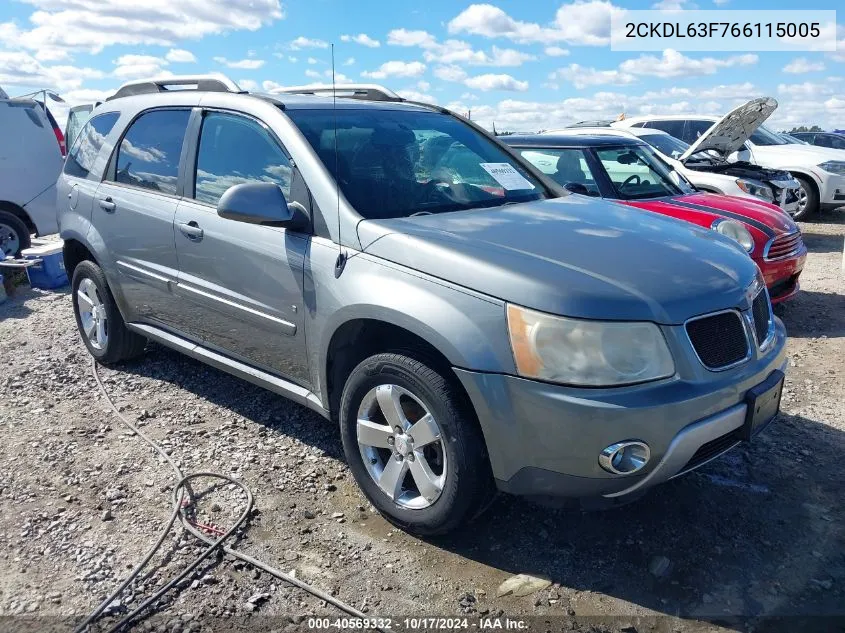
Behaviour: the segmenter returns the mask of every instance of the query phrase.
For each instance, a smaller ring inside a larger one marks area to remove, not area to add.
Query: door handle
[[[100,206],[104,210],[108,212],[112,212],[116,209],[116,205],[110,196],[106,198],[98,200]]]
[[[193,241],[200,241],[203,237],[203,229],[201,229],[196,221],[192,221],[187,223],[179,223],[178,226],[180,231],[184,236]]]

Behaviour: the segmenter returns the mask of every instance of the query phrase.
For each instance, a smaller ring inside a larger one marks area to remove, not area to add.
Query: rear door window
[[[176,195],[180,156],[190,114],[188,109],[152,110],[141,115],[132,123],[121,141],[116,158],[115,182],[160,192],[172,195]]]
[[[279,185],[287,200],[291,200],[292,165],[282,148],[261,124],[249,118],[230,114],[211,112],[205,116],[202,127],[197,158],[194,199],[214,206],[226,190],[234,185],[251,182],[267,182]]]
[[[64,167],[64,174],[81,178],[86,178],[90,172],[106,138],[119,118],[119,113],[111,112],[95,116],[88,121],[79,134],[69,154]]]
[[[655,120],[649,122],[648,127],[661,130],[677,138],[689,142],[683,138],[684,134],[684,120]]]

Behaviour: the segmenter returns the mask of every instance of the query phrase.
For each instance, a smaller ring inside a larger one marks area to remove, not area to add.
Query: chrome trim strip
[[[800,246],[802,242],[801,235],[802,235],[800,230],[791,233],[771,238],[766,244],[763,251],[763,259],[767,261],[776,261],[793,256],[800,250]],[[770,249],[776,240],[782,238],[786,241],[788,237],[790,240],[798,238],[798,241],[793,249],[789,252],[770,259],[769,254]]]
[[[228,373],[290,399],[318,413],[329,420],[330,414],[323,406],[318,396],[305,388],[241,362],[226,357],[176,335],[151,325],[136,323],[126,323],[127,327],[141,335]]]
[[[121,260],[116,261],[118,269],[129,277],[141,282],[146,283],[167,291],[173,290],[171,286],[173,280],[148,270]]]
[[[633,485],[621,491],[603,495],[608,498],[624,496],[637,490],[660,483],[680,474],[683,468],[698,450],[703,445],[727,434],[743,425],[745,421],[747,407],[746,403],[740,403],[714,415],[691,424],[681,430],[673,439],[662,458],[650,473]]]
[[[750,342],[749,333],[746,320],[743,316],[741,312],[735,309],[727,309],[693,317],[684,321],[683,328],[686,336],[696,357],[704,368],[712,372],[720,372],[728,370],[738,366],[750,360],[753,354],[753,350]],[[708,366],[700,357],[690,337],[687,329],[687,325],[692,322],[720,315],[725,313],[732,313],[736,315],[742,325],[746,343],[747,353],[744,358],[726,366],[715,368]]]
[[[237,303],[214,294],[199,289],[183,282],[177,282],[176,287],[177,294],[181,291],[192,293],[217,302],[226,306],[259,318],[267,320],[281,327],[281,332],[286,335],[290,336],[294,336],[297,330],[296,325],[285,320]]]

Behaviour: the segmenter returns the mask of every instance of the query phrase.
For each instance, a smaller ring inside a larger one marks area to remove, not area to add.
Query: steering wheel
[[[640,176],[636,174],[632,174],[632,175],[625,179],[625,180],[620,186],[620,190],[628,186],[633,184],[637,185],[641,184],[641,180]]]

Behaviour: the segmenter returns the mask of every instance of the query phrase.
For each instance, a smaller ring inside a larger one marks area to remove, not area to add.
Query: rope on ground
[[[93,610],[77,628],[74,633],[81,633],[97,620],[124,590],[140,573],[161,547],[178,518],[183,528],[207,545],[206,549],[198,556],[178,575],[148,598],[109,629],[109,633],[119,631],[135,620],[145,610],[192,573],[201,563],[218,550],[249,564],[281,580],[293,585],[356,618],[367,619],[367,615],[329,594],[253,557],[233,549],[224,543],[247,521],[254,505],[253,494],[243,483],[223,474],[208,472],[201,472],[185,475],[174,460],[158,443],[143,432],[119,411],[106,390],[99,374],[96,361],[92,358],[92,370],[99,389],[112,411],[120,421],[164,458],[174,472],[177,482],[173,492],[173,507],[170,517],[155,542],[132,571],[105,600]],[[222,480],[238,487],[246,497],[246,503],[243,511],[231,527],[224,532],[215,528],[211,531],[220,532],[220,538],[214,539],[199,530],[212,528],[192,523],[184,510],[190,506],[190,483],[197,478],[209,478]]]

